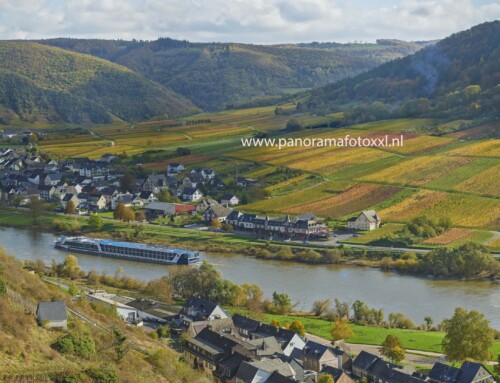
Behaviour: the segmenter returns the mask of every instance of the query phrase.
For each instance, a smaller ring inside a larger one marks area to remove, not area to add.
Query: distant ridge
[[[383,40],[378,44],[354,44],[320,43],[263,45],[231,43],[193,43],[165,38],[152,41],[92,40],[78,39],[55,39],[38,41],[41,43],[89,54],[109,60],[125,66],[183,95],[204,110],[219,110],[231,105],[241,104],[256,98],[285,95],[302,90],[307,90],[349,77],[371,69],[387,61],[414,53],[429,43],[423,42],[407,42],[396,40]]]

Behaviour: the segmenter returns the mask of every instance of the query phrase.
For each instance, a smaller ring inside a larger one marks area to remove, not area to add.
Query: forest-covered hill
[[[89,54],[109,60],[125,66],[181,94],[204,110],[218,110],[230,105],[243,103],[255,98],[280,95],[321,86],[355,75],[373,68],[387,61],[414,53],[430,43],[422,42],[406,42],[398,40],[380,40],[375,44],[354,44],[320,43],[268,45],[259,45],[224,43],[196,43],[163,38],[153,41],[138,41],[63,39],[42,40],[41,43]]]
[[[309,100],[308,110],[317,113],[328,113],[349,108],[355,105],[363,105],[354,111],[359,121],[372,120],[394,116],[411,117],[428,116],[442,118],[475,118],[485,116],[493,117],[499,115],[500,97],[500,20],[479,25],[465,31],[454,34],[431,46],[427,47],[412,55],[382,65],[358,76],[312,91]]]
[[[178,116],[185,114],[194,109],[194,105],[182,96],[165,87],[153,82],[129,69],[102,59],[57,48],[30,42],[0,42],[0,117],[5,124],[20,118],[30,122],[60,122],[79,123],[83,122],[104,123],[110,122],[115,118],[131,121],[146,119],[157,115]]]

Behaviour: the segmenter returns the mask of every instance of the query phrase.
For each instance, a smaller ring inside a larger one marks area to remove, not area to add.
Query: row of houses
[[[109,294],[103,291],[92,291],[86,294],[88,300],[95,301],[113,306],[121,318],[128,323],[138,324],[147,321],[159,323],[169,323],[174,332],[187,334],[182,350],[184,357],[192,367],[207,372],[217,383],[316,383],[320,374],[330,374],[336,383],[350,383],[361,380],[376,383],[495,383],[494,378],[482,364],[468,361],[464,362],[460,368],[436,362],[428,374],[416,372],[412,367],[396,365],[366,351],[362,351],[353,359],[349,353],[338,347],[332,347],[324,342],[320,343],[303,338],[293,331],[263,323],[257,320],[237,314],[230,317],[227,311],[214,302],[193,296],[189,298],[181,309],[163,303],[141,298],[137,299]],[[67,309],[64,301],[39,302],[36,315],[39,323],[48,328],[63,330],[67,328]]]

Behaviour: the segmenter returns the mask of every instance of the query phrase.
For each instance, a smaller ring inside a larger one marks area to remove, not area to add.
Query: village
[[[161,223],[167,223],[182,215],[185,225],[200,223],[218,229],[223,228],[243,234],[249,234],[262,239],[291,241],[327,240],[331,234],[323,219],[312,214],[304,214],[293,217],[288,215],[277,217],[244,213],[236,209],[241,200],[237,193],[225,193],[226,185],[212,168],[195,168],[189,171],[181,163],[169,163],[164,173],[145,174],[144,177],[132,177],[128,171],[114,165],[117,155],[105,154],[98,160],[83,158],[74,158],[58,161],[46,157],[9,148],[0,150],[0,181],[2,189],[2,200],[16,207],[28,206],[32,198],[39,199],[51,204],[55,211],[71,214],[83,214],[87,215],[116,210],[119,205],[145,213],[137,220]],[[348,221],[346,228],[356,230],[372,230],[380,227],[381,219],[374,210],[362,212],[357,218]],[[236,176],[234,180],[235,186],[241,190],[256,184],[257,180]],[[221,195],[218,201],[210,195]]]
[[[182,307],[175,306],[143,298],[133,298],[108,293],[103,290],[89,290],[84,293],[87,300],[109,306],[115,310],[120,318],[131,325],[144,327],[146,331],[152,331],[159,326],[166,326],[172,338],[182,340],[178,346],[173,346],[193,368],[204,372],[220,383],[317,383],[322,376],[331,376],[334,382],[346,383],[357,382],[402,383],[494,383],[493,377],[481,363],[464,361],[460,367],[454,367],[436,361],[427,374],[416,371],[414,366],[391,363],[376,355],[363,350],[356,355],[351,354],[344,342],[333,342],[316,337],[312,340],[309,334],[300,335],[295,331],[259,321],[236,313],[231,316],[229,312],[214,302],[194,296],[189,297]],[[66,303],[62,301],[39,303],[36,315],[39,323],[52,330],[66,330],[68,318]]]

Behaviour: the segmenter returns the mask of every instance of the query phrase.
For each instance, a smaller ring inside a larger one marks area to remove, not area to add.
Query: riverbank
[[[385,271],[393,271],[405,275],[416,275],[420,277],[427,277],[452,279],[487,280],[495,281],[495,275],[485,271],[466,278],[462,275],[454,275],[450,273],[436,276],[434,272],[421,272],[419,265],[420,260],[414,252],[405,253],[402,249],[387,249],[379,248],[373,251],[367,247],[341,245],[337,247],[318,246],[314,244],[303,244],[267,241],[245,236],[239,236],[229,233],[206,231],[201,231],[196,229],[180,228],[150,224],[127,223],[111,219],[105,219],[102,230],[97,232],[90,229],[87,224],[88,218],[84,216],[46,213],[38,218],[36,229],[45,232],[53,233],[57,227],[72,227],[70,234],[81,234],[89,236],[183,248],[210,253],[233,254],[235,253],[267,260],[280,261],[289,261],[308,264],[335,264],[375,268],[379,268]],[[33,217],[29,216],[27,209],[4,209],[0,210],[0,226],[23,228],[33,228]]]
[[[430,279],[385,272],[379,269],[346,265],[311,265],[302,263],[260,259],[235,253],[202,253],[202,258],[217,269],[226,279],[238,284],[246,283],[259,285],[262,289],[265,297],[271,297],[274,292],[286,292],[296,304],[296,310],[309,312],[315,300],[324,300],[328,299],[332,302],[337,298],[343,301],[353,302],[359,300],[366,302],[371,307],[383,310],[386,315],[390,313],[405,313],[416,324],[423,323],[425,316],[431,316],[436,324],[452,315],[456,307],[475,309],[485,314],[494,328],[500,329],[500,289],[488,282],[480,281],[463,282],[458,280]],[[53,262],[62,263],[71,252],[59,250],[54,247],[54,235],[31,230],[0,227],[0,244],[9,253],[21,260],[32,261],[43,261],[47,266]],[[181,266],[170,266],[121,260],[86,254],[72,254],[78,257],[78,263],[85,272],[93,271],[113,276],[119,267],[123,274],[146,282],[166,276],[176,271],[186,269]],[[411,302],[419,302],[418,306]]]

